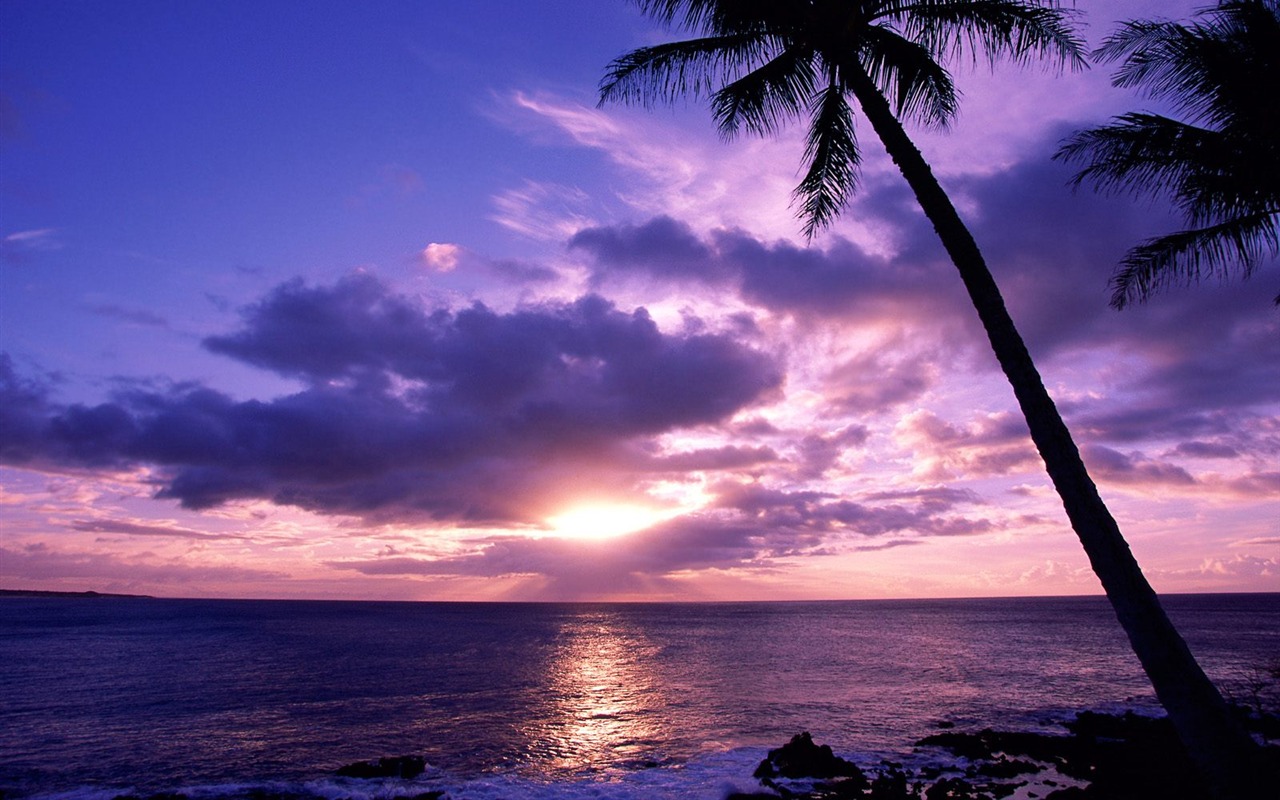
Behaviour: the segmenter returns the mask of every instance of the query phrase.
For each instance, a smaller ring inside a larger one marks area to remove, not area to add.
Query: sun
[[[578,506],[546,520],[551,530],[550,535],[562,538],[586,540],[599,540],[617,537],[649,527],[669,517],[673,513],[637,505],[607,504]]]

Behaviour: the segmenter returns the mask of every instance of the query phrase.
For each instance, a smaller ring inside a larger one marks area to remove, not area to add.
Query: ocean
[[[960,729],[1051,730],[1081,710],[1159,712],[1149,687],[1105,600],[1097,598],[670,604],[526,604],[252,601],[118,598],[0,597],[0,797],[91,800],[179,793],[191,798],[394,798],[444,790],[452,800],[572,798],[721,798],[730,791],[758,788],[750,774],[766,751],[804,730],[856,763],[929,759],[912,744],[946,721]],[[1164,604],[1205,668],[1228,691],[1247,692],[1250,681],[1280,659],[1280,594],[1168,596]],[[349,763],[409,755],[425,757],[427,772],[411,780],[341,778],[335,770]]]

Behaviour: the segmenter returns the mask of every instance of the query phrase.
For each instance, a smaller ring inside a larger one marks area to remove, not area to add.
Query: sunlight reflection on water
[[[639,757],[661,739],[663,733],[658,714],[667,704],[654,659],[659,649],[641,631],[611,612],[593,612],[566,618],[556,637],[556,648],[547,663],[545,716],[534,721],[526,730],[530,755],[557,770],[591,771]]]

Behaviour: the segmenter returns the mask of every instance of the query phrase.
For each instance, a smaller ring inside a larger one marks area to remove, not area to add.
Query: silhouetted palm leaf
[[[1138,195],[1169,195],[1189,229],[1146,241],[1128,252],[1112,277],[1112,306],[1123,307],[1172,285],[1193,283],[1205,277],[1249,277],[1264,259],[1280,254],[1280,104],[1275,97],[1280,81],[1280,9],[1274,0],[1232,0],[1201,12],[1200,21],[1191,24],[1143,20],[1127,22],[1095,52],[1102,61],[1122,61],[1112,81],[1118,86],[1138,89],[1150,98],[1166,101],[1185,121],[1153,113],[1130,113],[1114,118],[1110,124],[1075,134],[1065,142],[1056,157],[1085,165],[1074,177],[1075,184],[1088,183],[1105,192],[1128,191]]]

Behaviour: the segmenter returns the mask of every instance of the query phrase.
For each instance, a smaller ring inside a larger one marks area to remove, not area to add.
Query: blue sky
[[[806,244],[789,203],[803,145],[795,129],[770,140],[721,141],[698,103],[651,111],[594,105],[605,64],[624,50],[670,38],[625,2],[34,2],[0,4],[0,351],[6,353],[1,575],[4,585],[232,596],[684,599],[1089,593],[1097,590],[953,276],[911,199],[867,130],[864,189],[831,231]],[[1124,314],[1106,308],[1106,277],[1127,246],[1175,224],[1159,205],[1071,192],[1051,154],[1063,135],[1144,102],[1109,85],[1106,67],[1065,75],[1008,68],[959,71],[965,106],[953,132],[919,132],[918,141],[971,224],[1097,479],[1158,589],[1280,590],[1275,282],[1270,266],[1248,283],[1176,291]],[[1095,45],[1118,17],[1188,13],[1192,3],[1078,3]]]
[[[135,325],[146,324],[141,311],[180,307],[188,325],[212,319],[221,305],[245,303],[263,288],[294,275],[339,276],[360,263],[400,269],[433,238],[446,238],[497,256],[518,255],[522,247],[491,221],[494,190],[526,180],[572,180],[584,170],[583,157],[530,142],[498,119],[509,94],[534,74],[539,87],[570,87],[574,76],[591,75],[609,58],[609,44],[641,24],[628,9],[586,2],[570,17],[554,18],[526,4],[350,3],[162,3],[6,4],[5,28],[15,33],[4,54],[9,114],[5,159],[5,234],[48,231],[38,237],[9,243],[15,259],[37,249],[60,266],[11,276],[28,287],[24,301],[4,310],[33,352],[65,359],[104,332],[92,324],[113,309],[135,312]],[[571,32],[578,22],[617,33],[586,49]],[[579,83],[570,90],[589,102],[595,85]],[[84,369],[105,356],[82,351]],[[142,355],[135,339],[126,344],[132,358]],[[49,305],[66,309],[51,319]]]

